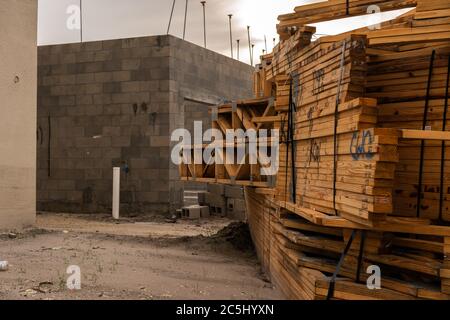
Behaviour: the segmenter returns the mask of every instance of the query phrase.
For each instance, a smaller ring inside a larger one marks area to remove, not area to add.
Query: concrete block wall
[[[34,223],[36,210],[36,116],[37,60],[37,0],[2,0],[0,7],[0,103],[2,114],[0,118],[0,230],[19,229],[30,226]]]
[[[38,209],[44,211],[81,212],[107,212],[111,209],[112,167],[122,166],[121,204],[123,211],[165,213],[177,207],[182,197],[177,168],[170,161],[170,135],[173,130],[189,124],[184,115],[188,100],[204,107],[188,113],[188,119],[208,117],[208,105],[221,99],[231,99],[251,94],[251,68],[220,55],[170,36],[147,37],[39,47],[38,127]],[[227,68],[236,68],[232,77],[221,74]],[[231,80],[236,85],[228,85]]]
[[[172,83],[174,94],[171,99],[170,118],[170,126],[172,131],[178,128],[192,128],[194,120],[204,120],[203,130],[210,128],[211,124],[208,108],[212,105],[226,101],[252,97],[252,77],[254,69],[250,66],[230,58],[174,37],[170,37],[171,47],[171,75],[175,81]],[[178,168],[171,163],[170,168],[169,184],[171,197],[171,211],[182,206],[182,194],[184,188],[193,189],[198,189],[198,184],[192,183],[180,182]],[[199,111],[203,105],[203,114]]]

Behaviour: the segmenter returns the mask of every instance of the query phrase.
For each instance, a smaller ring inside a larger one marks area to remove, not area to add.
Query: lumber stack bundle
[[[332,0],[296,7],[293,13],[282,15],[279,18],[280,22],[277,26],[278,32],[282,38],[289,36],[290,29],[295,29],[300,28],[309,24],[332,20],[353,16],[363,15],[372,12],[367,10],[370,5],[377,5],[383,12],[402,8],[415,7],[417,3],[417,0],[392,0],[388,1],[378,0],[349,0],[348,2],[345,0]]]
[[[317,210],[332,215],[338,215],[358,223],[370,225],[375,220],[383,220],[386,214],[392,213],[392,190],[396,164],[398,157],[397,153],[398,135],[396,130],[374,128],[377,121],[377,110],[376,101],[372,99],[360,98],[339,105],[336,122],[336,151],[334,134],[335,112],[334,107],[318,105],[314,110],[298,110],[296,114],[295,133],[295,147],[289,146],[283,140],[280,150],[280,168],[277,178],[277,192],[279,200],[294,203],[299,206]],[[336,192],[335,202],[333,195],[335,188]],[[336,169],[336,180],[333,179]]]
[[[367,96],[377,98],[379,105],[379,126],[386,128],[400,128],[421,130],[425,129],[439,131],[449,127],[449,118],[445,119],[444,111],[450,46],[440,48],[418,49],[409,51],[405,54],[379,54],[370,61],[367,89]],[[435,220],[450,221],[449,192],[450,164],[448,156],[450,147],[445,147],[446,156],[442,157],[442,141],[426,141],[424,148],[423,168],[419,210],[417,210],[421,161],[421,141],[415,140],[401,141],[399,148],[399,162],[396,169],[396,175],[394,189],[394,214],[404,216],[418,216]],[[444,202],[440,206],[441,176],[443,184]],[[432,68],[430,68],[432,50],[436,50]],[[424,111],[428,104],[428,112]],[[441,164],[445,170],[442,173]]]
[[[366,96],[376,98],[379,105],[379,127],[440,131],[448,127],[448,119],[444,119],[444,111],[450,48],[450,2],[441,0],[419,1],[416,9],[409,22],[409,28],[384,29],[366,33],[373,49],[369,49],[368,75],[366,88],[367,92]],[[449,176],[450,163],[447,156],[442,157],[442,141],[426,141],[424,151],[423,163],[421,166],[421,155],[422,141],[416,140],[401,141],[399,148],[399,162],[397,166],[394,189],[394,214],[400,216],[424,217],[439,221],[450,221]],[[449,148],[445,146],[445,152],[448,156]],[[443,199],[441,205],[441,190]],[[428,111],[424,112],[427,105]]]
[[[450,168],[450,120],[447,115],[450,42],[450,3],[446,0],[331,0],[295,8],[295,13],[279,16],[280,23],[277,27],[281,40],[272,53],[262,56],[262,62],[255,71],[254,86],[255,100],[242,101],[220,106],[214,127],[224,132],[228,129],[278,129],[280,138],[279,153],[279,169],[275,178],[257,175],[263,165],[225,165],[207,169],[208,164],[200,165],[195,176],[207,182],[234,183],[246,186],[246,198],[249,224],[254,242],[263,267],[287,298],[298,299],[363,299],[450,299],[450,293]],[[307,24],[365,14],[369,5],[378,5],[383,11],[402,8],[416,8],[393,20],[381,24],[379,29],[360,29],[311,41],[316,29]],[[365,272],[372,265],[381,269],[381,290],[371,290],[366,283],[370,275]],[[196,169],[184,166],[182,179],[191,179]]]
[[[279,199],[333,215],[337,214],[356,222],[370,225],[375,219],[383,219],[384,215],[392,212],[392,192],[395,164],[398,160],[397,153],[397,132],[372,128],[377,127],[377,101],[372,99],[354,98],[363,96],[366,73],[366,37],[352,35],[341,42],[320,44],[320,43],[295,50],[296,59],[289,63],[282,59],[272,60],[271,64],[274,69],[285,70],[290,76],[277,76],[275,81],[276,89],[276,111],[280,113],[282,121],[277,124],[283,138],[280,150],[280,170],[277,177],[277,193]],[[288,119],[291,115],[293,124],[292,147],[288,148]],[[296,105],[295,116],[289,114],[288,109],[290,99]],[[291,51],[284,50],[284,54],[291,54],[294,46],[289,46]],[[342,102],[336,110],[337,100]]]
[[[369,229],[356,229],[354,239],[341,267],[332,295],[332,299],[356,300],[382,299],[386,300],[431,299],[436,300],[449,299],[447,284],[448,273],[445,253],[448,248],[449,230],[432,228],[426,220],[402,221],[405,233],[414,230],[419,234],[413,239],[408,234],[386,232],[383,224]],[[343,220],[330,218],[329,222],[315,223],[280,208],[272,196],[261,194],[258,189],[246,188],[246,199],[249,212],[249,222],[257,251],[264,269],[271,275],[273,281],[289,299],[324,299],[328,296],[331,277],[354,229]],[[366,283],[370,275],[365,270],[372,265],[379,265],[382,271],[381,290],[370,290]],[[328,225],[341,225],[345,228],[328,227]],[[395,222],[390,222],[391,226],[401,229]],[[364,230],[364,245],[360,242]],[[433,235],[419,235],[422,233]]]

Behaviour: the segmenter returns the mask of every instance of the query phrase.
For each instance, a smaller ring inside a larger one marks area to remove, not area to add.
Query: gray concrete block
[[[113,81],[120,82],[126,81],[130,81],[131,79],[131,72],[129,71],[116,71],[114,72],[113,73]]]
[[[144,169],[149,168],[149,163],[148,159],[135,158],[131,158],[133,159],[130,159],[129,164],[131,170],[140,169]]]
[[[85,115],[85,106],[81,105],[79,106],[73,106],[69,107],[66,109],[68,117],[69,116],[76,116]]]
[[[62,106],[74,106],[76,102],[76,100],[75,96],[60,96],[58,100],[59,105]]]
[[[122,156],[122,148],[120,147],[115,147],[114,144],[114,139],[112,139],[113,146],[112,148],[102,149],[102,158],[108,159],[117,158],[121,158]]]
[[[130,103],[131,99],[131,95],[128,93],[114,93],[111,95],[112,101],[112,103],[117,104]]]
[[[86,62],[88,63],[80,64],[81,70],[80,72],[85,73],[98,73],[102,71],[103,69],[103,62]]]
[[[140,202],[147,202],[152,203],[159,202],[159,193],[157,192],[137,192],[136,195],[136,200]]]
[[[105,105],[103,106],[104,114],[111,115],[119,115],[122,113],[121,104],[112,104],[108,105]]]
[[[94,53],[94,57],[93,61],[97,62],[101,62],[108,61],[113,59],[113,55],[112,52],[108,51],[100,51]]]
[[[103,86],[103,92],[104,94],[115,93],[120,93],[121,91],[121,84],[118,82],[111,82],[107,83],[104,83]]]
[[[100,83],[92,83],[86,86],[86,94],[98,94],[103,92],[103,85]]]
[[[119,40],[106,40],[102,41],[102,46],[104,50],[118,49],[122,48],[122,42]]]
[[[93,96],[91,95],[81,95],[76,97],[76,104],[79,105],[92,105],[93,103]]]
[[[94,74],[94,78],[96,83],[100,83],[111,82],[113,79],[113,73],[111,72],[98,72]]]
[[[116,136],[116,137],[121,135],[121,128],[119,126],[113,127],[109,127],[103,127],[102,134],[102,135],[107,136]]]
[[[170,137],[158,136],[154,136],[156,137],[150,137],[150,146],[153,147],[165,147],[169,145],[170,143]]]
[[[114,126],[123,126],[130,125],[131,123],[131,116],[127,115],[121,115],[119,116],[111,116],[111,125]]]
[[[218,207],[226,206],[227,204],[226,198],[223,196],[211,193],[207,193],[205,196],[205,200],[206,204],[211,206]]]
[[[155,92],[159,90],[159,81],[155,80],[150,80],[152,81],[140,81],[140,86],[139,91]]]
[[[140,92],[141,90],[141,82],[137,81],[132,81],[128,82],[122,82],[121,85],[121,91],[125,93],[134,92]]]
[[[225,197],[230,198],[239,199],[243,200],[244,198],[244,191],[242,187],[240,186],[234,186],[226,185],[225,188]]]
[[[76,75],[76,84],[84,84],[93,83],[95,82],[94,73],[86,73],[84,74],[80,74]]]
[[[97,105],[111,104],[112,103],[111,94],[96,94],[94,95],[93,96],[93,103]]]
[[[124,59],[126,60],[122,60],[122,70],[138,70],[140,67],[141,63],[140,59]]]
[[[99,116],[103,114],[104,114],[104,110],[102,105],[90,105],[85,107],[85,114],[89,116]]]
[[[131,145],[131,138],[129,137],[119,136],[121,137],[113,137],[111,138],[112,142],[112,147],[130,147]]]
[[[81,44],[81,50],[86,51],[99,51],[103,49],[103,45],[102,41],[96,41],[94,42],[85,42]]]
[[[209,209],[208,207],[194,206],[188,206],[190,207],[186,207],[182,208],[182,218],[185,219],[189,219],[193,220],[200,219],[202,216],[202,212],[204,216],[209,216]]]
[[[90,51],[80,51],[82,52],[77,52],[76,57],[77,55],[77,59],[76,62],[79,63],[94,61],[94,52]]]
[[[135,38],[130,38],[128,39],[124,39],[120,40],[122,44],[122,48],[135,48],[139,46],[139,39]]]
[[[105,61],[101,64],[103,64],[103,70],[106,71],[120,71],[122,66],[121,60],[112,60],[110,61]]]
[[[75,188],[75,182],[72,180],[58,180],[58,189],[60,190],[67,191],[74,190]]]
[[[208,184],[207,187],[207,191],[214,195],[223,196],[225,195],[225,185],[221,184]]]

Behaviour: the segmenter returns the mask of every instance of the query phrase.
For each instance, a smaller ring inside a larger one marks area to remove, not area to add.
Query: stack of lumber
[[[423,130],[424,108],[428,104],[426,128],[435,131],[442,130],[444,122],[449,129],[450,119],[444,119],[444,109],[450,47],[446,47],[434,49],[436,54],[431,72],[429,98],[427,102],[427,91],[430,68],[430,58],[432,49],[422,49],[409,51],[404,54],[390,54],[373,56],[369,68],[367,91],[367,96],[377,98],[379,105],[379,117],[378,126],[386,128],[399,128]],[[450,151],[450,146],[446,148],[446,158],[441,159],[442,141],[427,141],[424,149],[425,155],[423,165],[421,195],[422,201],[418,212],[417,209],[418,185],[421,154],[421,141],[415,140],[401,141],[399,148],[399,162],[396,169],[396,175],[394,189],[394,215],[417,216],[437,220],[450,221],[449,192],[450,164],[448,156]],[[442,214],[439,218],[441,175],[443,179],[443,190],[445,195]],[[446,171],[441,174],[441,161],[443,161]]]
[[[332,296],[333,299],[356,300],[382,299],[387,300],[429,299],[436,300],[449,299],[447,284],[448,271],[444,256],[446,250],[445,241],[449,241],[450,229],[437,229],[428,225],[426,220],[402,222],[407,233],[415,229],[418,235],[412,239],[408,234],[385,232],[382,224],[376,228],[365,230],[364,245],[361,247],[362,229],[357,229],[355,238],[341,267]],[[259,257],[265,271],[272,276],[272,280],[288,299],[325,299],[328,295],[331,276],[336,270],[336,266],[353,230],[349,228],[334,228],[311,222],[282,209],[266,194],[260,194],[258,189],[246,188],[246,199],[249,212],[249,225]],[[373,265],[381,266],[381,290],[370,290],[366,283],[370,274],[366,273],[367,268]],[[346,222],[335,219],[330,224],[346,226]],[[358,277],[358,258],[362,257]]]
[[[289,202],[293,200],[285,193],[292,191],[285,187],[292,182],[291,170],[295,169],[296,195],[296,204],[303,207],[317,210],[332,215],[336,214],[358,223],[370,225],[375,220],[383,220],[385,215],[392,212],[392,190],[395,171],[395,164],[398,160],[397,149],[398,139],[396,130],[374,128],[377,120],[376,100],[368,99],[356,99],[339,105],[338,111],[336,145],[336,153],[334,149],[334,107],[323,107],[319,105],[315,111],[303,113],[301,109],[296,114],[295,137],[295,161],[293,167],[291,160],[286,167],[286,159],[291,159],[284,146],[280,153],[280,168],[277,181],[279,199]],[[333,204],[334,174],[336,168],[336,200]]]
[[[371,5],[377,5],[382,12],[416,6],[418,0],[392,0],[388,1],[378,0],[332,0],[296,7],[293,13],[282,15],[279,18],[280,22],[277,26],[278,32],[282,38],[288,36],[290,28],[300,28],[309,24],[338,19],[353,16],[363,15],[369,13],[368,8]]]
[[[295,8],[295,12],[280,16],[277,28],[281,41],[272,52],[261,57],[262,62],[255,71],[254,82],[255,100],[239,101],[219,107],[218,116],[212,127],[224,132],[229,129],[274,129],[280,131],[279,168],[275,178],[261,175],[262,164],[215,165],[181,166],[182,180],[196,177],[199,181],[240,184],[246,186],[246,199],[249,224],[258,255],[265,270],[288,299],[450,299],[450,167],[450,120],[447,115],[450,42],[450,2],[446,0],[331,0]],[[312,41],[316,29],[308,24],[366,14],[369,5],[377,5],[383,11],[404,8],[414,8],[394,20],[380,24],[380,28],[365,28]],[[381,289],[371,290],[366,283],[370,275],[366,271],[372,265],[381,269]]]

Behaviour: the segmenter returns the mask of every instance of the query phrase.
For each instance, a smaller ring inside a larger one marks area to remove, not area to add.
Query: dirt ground
[[[279,293],[262,275],[245,227],[225,219],[216,219],[199,222],[180,221],[174,224],[160,219],[124,219],[117,223],[106,216],[50,214],[40,214],[37,220],[37,228],[17,234],[4,234],[0,236],[0,260],[9,260],[9,271],[0,272],[0,299],[134,299],[186,299],[191,300],[204,299],[281,299]],[[66,286],[68,275],[65,270],[71,265],[78,265],[81,270],[81,290],[68,290]]]

